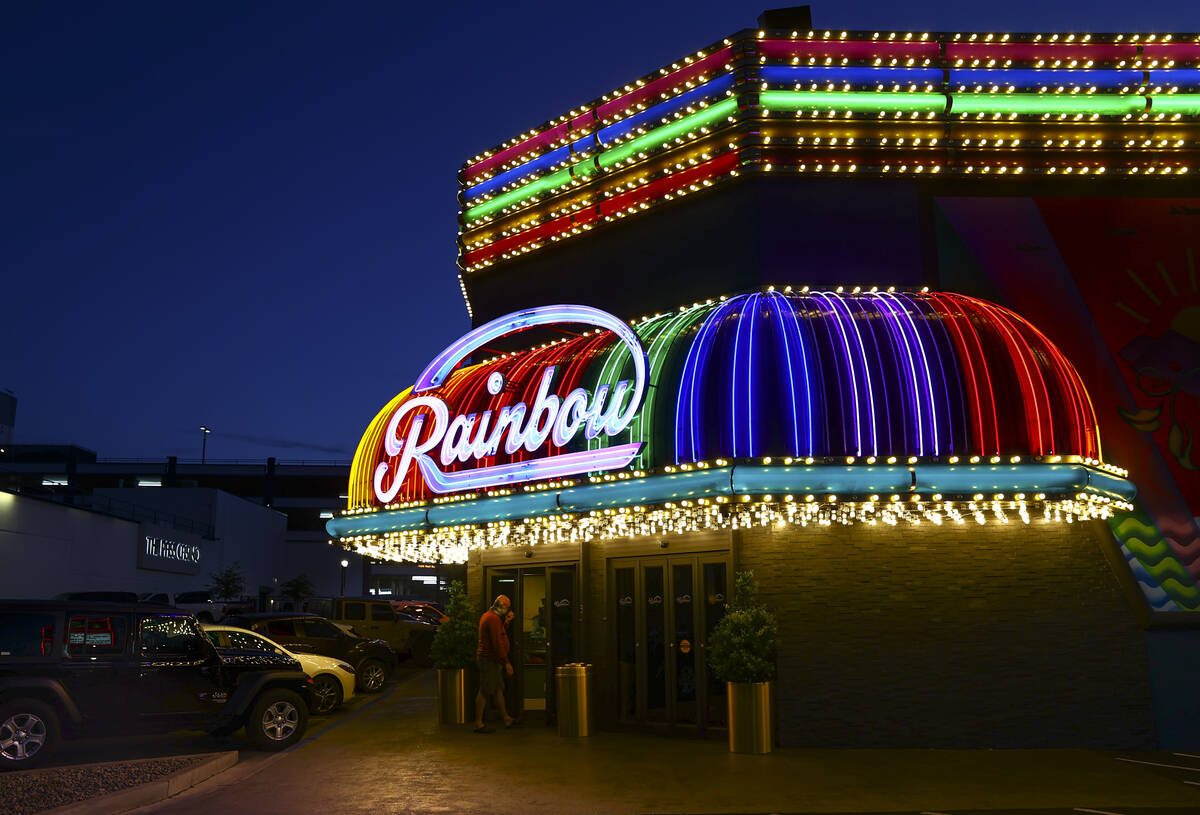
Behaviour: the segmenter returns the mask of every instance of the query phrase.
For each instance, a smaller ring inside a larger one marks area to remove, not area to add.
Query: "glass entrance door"
[[[487,570],[488,604],[500,593],[510,597],[514,616],[508,631],[510,643],[510,660],[514,667],[514,675],[506,680],[506,703],[512,716],[524,711],[546,710],[549,724],[555,721],[553,668],[577,659],[577,573],[575,565],[527,567],[491,567]]]
[[[616,647],[618,720],[627,723],[645,723],[688,728],[724,726],[725,714],[724,685],[708,674],[705,661],[709,635],[725,611],[728,565],[725,555],[685,555],[668,557],[615,559],[610,562],[610,585],[613,591],[612,612]]]

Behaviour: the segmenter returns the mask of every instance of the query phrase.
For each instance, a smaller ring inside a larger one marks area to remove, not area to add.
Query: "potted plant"
[[[736,572],[734,600],[714,630],[709,645],[708,664],[718,678],[727,683],[727,695],[730,751],[737,753],[767,753],[772,750],[774,725],[772,681],[775,673],[775,657],[777,642],[777,626],[773,615],[757,602],[757,584],[751,571]]]
[[[454,581],[451,585],[445,613],[448,618],[440,624],[432,641],[431,654],[434,666],[438,669],[438,701],[439,723],[465,724],[473,714],[470,707],[475,692],[470,681],[475,664],[478,639],[478,616],[461,581]]]

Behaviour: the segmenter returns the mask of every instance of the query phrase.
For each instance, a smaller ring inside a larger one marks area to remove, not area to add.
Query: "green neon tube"
[[[590,388],[593,392],[600,383],[614,384],[622,370],[632,359],[628,347],[623,343],[617,343],[606,352],[603,362],[598,368],[598,376],[589,376]],[[587,448],[592,450],[618,443],[645,441],[637,432],[637,418],[651,401],[654,395],[653,388],[655,381],[652,374],[647,372],[647,390],[643,397],[642,406],[628,428],[616,437],[610,437],[606,433],[587,441]],[[664,315],[639,324],[634,330],[643,346],[653,337],[670,315]],[[596,364],[589,367],[589,374],[597,369]]]
[[[1141,113],[1145,108],[1145,97],[1136,95],[1083,95],[1014,93],[1010,94],[970,93],[954,93],[952,97],[951,113],[1075,114],[1123,115]]]
[[[468,221],[476,220],[522,199],[569,183],[572,177],[568,169],[564,168],[513,190],[495,197],[467,210],[465,216]]]
[[[1200,116],[1200,94],[1175,94],[1156,96],[1152,97],[1151,113],[1177,113],[1189,116]]]
[[[728,98],[688,116],[655,129],[626,143],[599,154],[598,161],[602,168],[608,168],[638,152],[652,149],[693,129],[710,125],[737,112],[737,103],[735,98]]]
[[[735,113],[737,109],[736,99],[728,98],[679,120],[657,128],[631,141],[599,154],[596,159],[601,167],[606,169],[640,151],[652,149],[663,143],[696,128],[706,126]],[[572,177],[588,177],[597,171],[593,159],[589,158],[572,166],[569,170],[565,168],[543,177],[467,209],[464,217],[469,222],[482,218],[513,203],[569,183]]]
[[[765,91],[760,94],[760,107],[769,110],[786,110],[791,111],[813,108],[830,108],[870,113],[885,111],[940,113],[946,108],[946,95],[941,93],[887,92],[837,92],[815,91]]]
[[[653,340],[648,351],[648,381],[654,388],[649,392],[642,409],[634,419],[632,424],[634,440],[644,441],[644,445],[639,454],[637,467],[644,469],[651,467],[655,460],[654,413],[660,405],[672,407],[677,396],[677,389],[659,389],[658,384],[671,348],[678,337],[716,307],[716,303],[694,306],[672,317]]]

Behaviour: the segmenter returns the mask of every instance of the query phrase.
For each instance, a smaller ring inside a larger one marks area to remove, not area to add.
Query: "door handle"
[[[668,646],[672,649],[676,648],[676,644],[674,641],[670,641]]]

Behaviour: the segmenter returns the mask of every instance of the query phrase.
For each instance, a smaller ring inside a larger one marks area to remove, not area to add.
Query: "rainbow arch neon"
[[[812,291],[794,294],[768,290],[739,296],[654,317],[633,327],[646,354],[647,397],[622,433],[556,446],[551,439],[536,451],[498,452],[478,462],[453,462],[447,472],[521,462],[580,450],[641,443],[633,470],[712,459],[767,456],[826,457],[866,456],[1073,455],[1102,458],[1096,413],[1078,372],[1042,332],[1014,312],[984,300],[953,293]],[[453,370],[440,385],[422,392],[438,396],[458,414],[480,413],[533,399],[547,366],[557,366],[552,391],[561,396],[580,386],[589,390],[633,376],[635,361],[629,347],[608,330]],[[370,479],[380,463],[391,462],[382,438],[395,411],[413,395],[409,389],[391,400],[367,427],[352,464],[349,508],[378,507]],[[422,501],[434,496],[416,468],[409,469],[394,501]],[[485,383],[499,371],[507,385],[494,395]],[[411,411],[397,428],[403,438],[419,411]]]

